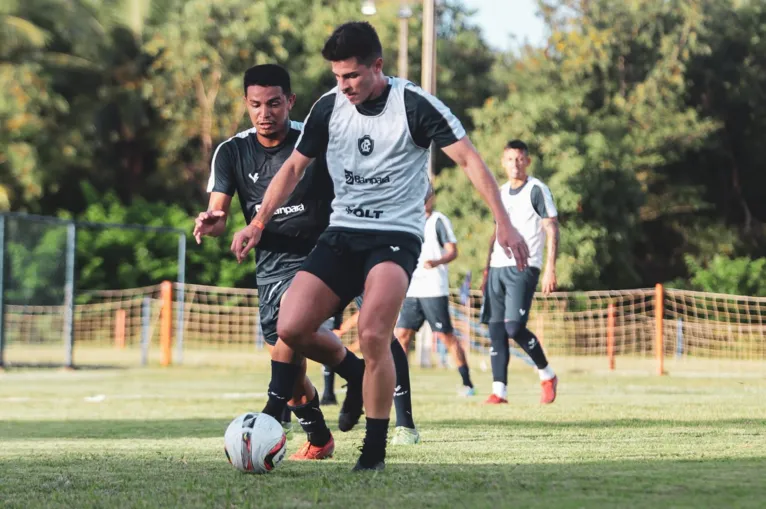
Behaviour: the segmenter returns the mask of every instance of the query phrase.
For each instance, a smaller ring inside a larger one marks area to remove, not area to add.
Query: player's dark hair
[[[378,58],[382,58],[382,46],[377,33],[372,25],[367,22],[348,22],[337,27],[326,42],[322,50],[323,57],[330,62],[335,62],[355,58],[363,65],[369,66]]]
[[[256,85],[266,87],[273,86],[277,86],[281,87],[284,94],[289,96],[291,93],[291,82],[289,74],[283,67],[275,64],[264,64],[251,67],[244,73],[244,92],[246,96],[248,87]]]
[[[515,139],[508,142],[505,147],[505,150],[512,149],[520,150],[527,154],[530,152],[526,143],[518,139]]]

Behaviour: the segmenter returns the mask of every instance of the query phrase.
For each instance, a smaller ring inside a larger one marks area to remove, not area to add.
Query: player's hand
[[[203,236],[208,235],[214,232],[215,228],[219,221],[225,218],[226,214],[223,210],[214,210],[200,213],[195,220],[195,224],[193,232],[193,235],[196,240],[197,244],[201,244]]]
[[[504,221],[498,221],[497,226],[497,232],[496,239],[498,243],[503,249],[507,256],[511,256],[515,259],[517,268],[521,271],[525,270],[528,265],[529,252],[528,247],[524,239],[517,229],[511,225],[509,219]]]
[[[431,269],[437,266],[439,264],[435,264],[435,262],[431,260],[428,260],[424,262],[424,267],[427,269]]]
[[[556,291],[557,287],[557,283],[555,271],[547,270],[544,273],[542,283],[542,293],[547,296]]]
[[[231,246],[231,250],[236,256],[238,263],[242,262],[250,251],[258,244],[261,238],[262,232],[261,228],[253,225],[247,225],[247,226],[235,234]]]

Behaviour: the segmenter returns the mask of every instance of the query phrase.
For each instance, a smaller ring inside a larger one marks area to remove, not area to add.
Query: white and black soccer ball
[[[287,450],[287,439],[281,424],[271,416],[263,413],[249,412],[236,417],[229,425],[224,436],[224,449],[228,460],[234,467],[243,472],[261,474],[270,472],[277,468],[284,458]]]

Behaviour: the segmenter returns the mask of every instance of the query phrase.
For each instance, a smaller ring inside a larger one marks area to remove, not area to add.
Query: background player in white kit
[[[286,293],[278,321],[278,336],[296,350],[316,361],[343,369],[349,382],[346,401],[339,417],[340,430],[348,430],[360,419],[363,403],[366,414],[366,434],[360,457],[353,470],[382,470],[385,466],[386,440],[395,384],[395,372],[390,346],[394,325],[419,257],[425,220],[424,201],[428,187],[428,147],[433,141],[464,170],[490,207],[497,222],[497,243],[518,259],[522,270],[529,254],[523,238],[511,224],[502,203],[496,181],[464,133],[462,125],[440,101],[407,81],[383,75],[382,48],[377,33],[369,23],[353,22],[339,26],[325,43],[322,54],[330,63],[338,85],[318,100],[307,118],[295,150],[271,182],[257,216],[231,246],[239,261],[259,243],[266,224],[302,178],[305,168],[324,151],[335,194],[329,226],[322,235]],[[358,321],[360,346],[364,355],[363,390],[359,390],[356,358],[339,356],[333,345],[312,333],[327,319],[362,292],[365,299]],[[291,387],[297,375],[282,371],[280,383]]]
[[[415,334],[427,319],[436,338],[446,345],[456,364],[462,380],[461,395],[470,396],[475,394],[464,350],[454,334],[449,309],[449,282],[447,265],[458,257],[457,241],[450,222],[444,214],[433,210],[435,198],[433,193],[426,202],[426,219],[423,244],[417,267],[413,274],[394,333],[401,343],[405,351],[409,351],[409,345]]]
[[[555,400],[558,380],[547,359],[538,339],[526,326],[532,301],[537,285],[543,261],[544,242],[547,236],[547,257],[542,285],[543,293],[547,295],[556,289],[556,260],[558,248],[559,232],[556,210],[551,192],[545,184],[538,179],[527,175],[526,170],[531,161],[526,144],[519,140],[512,140],[507,144],[502,157],[502,164],[509,179],[500,189],[504,206],[529,247],[529,267],[523,271],[517,269],[517,259],[509,256],[498,244],[493,235],[490,245],[490,253],[484,273],[484,303],[482,313],[482,322],[488,324],[491,342],[491,364],[493,375],[493,391],[485,403],[494,404],[507,403],[507,375],[509,360],[508,338],[513,338],[537,365],[542,387],[541,403],[548,404]]]

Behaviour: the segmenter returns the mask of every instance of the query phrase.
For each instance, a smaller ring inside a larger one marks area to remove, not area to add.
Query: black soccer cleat
[[[361,382],[358,384],[349,383],[346,395],[341,408],[338,419],[338,426],[341,432],[348,432],[358,423],[363,412],[363,406],[362,385]]]
[[[323,395],[320,401],[320,406],[324,406],[337,405],[338,403],[335,393],[330,395]]]
[[[362,463],[362,458],[360,457],[356,464],[352,469],[352,472],[369,471],[383,471],[385,468],[385,461],[381,460],[370,465],[366,465]]]

